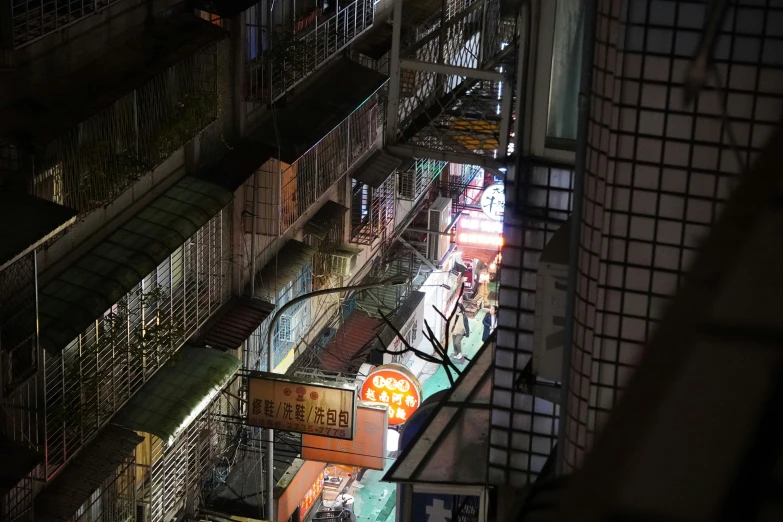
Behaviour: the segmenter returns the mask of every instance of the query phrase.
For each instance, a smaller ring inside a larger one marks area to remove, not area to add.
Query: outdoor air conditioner
[[[361,249],[353,247],[349,245],[340,245],[331,255],[331,268],[332,274],[336,276],[347,277],[352,275],[357,263],[358,254],[361,252]]]
[[[536,285],[533,363],[533,373],[542,378],[558,382],[562,381],[563,350],[565,326],[566,294],[568,275],[570,229],[569,223],[565,222],[555,233],[545,247],[540,257]]]
[[[452,199],[439,196],[428,210],[428,230],[440,232],[445,232],[451,221]],[[450,236],[440,234],[438,235],[432,234],[428,236],[427,245],[427,258],[437,263],[446,255],[450,245]]]

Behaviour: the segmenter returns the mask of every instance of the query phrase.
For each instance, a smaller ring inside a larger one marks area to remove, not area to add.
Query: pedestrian
[[[451,355],[459,360],[463,359],[462,349],[461,345],[463,338],[467,338],[470,334],[468,322],[464,309],[460,305],[458,313],[453,318],[454,323],[452,327],[452,336],[454,351]]]
[[[485,343],[490,336],[492,331],[496,328],[497,324],[496,308],[493,304],[485,315],[482,321],[483,326],[483,330],[482,341]]]
[[[482,271],[478,279],[478,286],[477,291],[472,302],[476,303],[481,310],[489,305],[489,290],[488,292],[489,274],[486,272]]]

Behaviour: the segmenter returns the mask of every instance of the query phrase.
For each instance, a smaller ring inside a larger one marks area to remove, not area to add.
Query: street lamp
[[[283,305],[274,313],[268,327],[266,343],[268,352],[267,357],[267,370],[273,373],[274,359],[274,352],[271,341],[276,323],[280,316],[291,307],[307,299],[324,295],[349,291],[359,291],[373,288],[403,285],[408,283],[408,276],[398,275],[378,282],[326,289],[316,291],[300,295]],[[267,433],[268,444],[267,451],[267,505],[266,514],[268,520],[274,521],[274,449],[274,430],[268,428]]]

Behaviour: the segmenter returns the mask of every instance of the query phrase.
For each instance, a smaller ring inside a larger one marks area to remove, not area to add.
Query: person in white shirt
[[[451,356],[461,360],[463,357],[461,344],[463,338],[469,337],[470,333],[469,329],[468,320],[463,309],[460,305],[458,313],[454,315],[451,332],[454,350]]]

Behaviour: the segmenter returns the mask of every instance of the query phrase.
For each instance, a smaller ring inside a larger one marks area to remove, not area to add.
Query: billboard
[[[352,385],[327,385],[307,379],[290,377],[266,372],[255,372],[249,377],[247,423],[252,426],[294,432],[315,434],[349,440],[353,439],[355,430],[356,392]]]
[[[361,387],[360,398],[366,402],[386,405],[388,409],[388,422],[390,426],[403,424],[420,405],[422,395],[419,381],[408,368],[400,364],[393,363],[379,366],[368,375]]]
[[[360,405],[356,409],[356,430],[354,439],[350,441],[306,434],[302,438],[302,458],[309,460],[380,470],[384,470],[384,460],[386,449],[386,438],[388,426],[387,415],[387,409],[378,405]]]
[[[474,211],[463,212],[457,223],[456,232],[456,242],[461,245],[470,246],[495,250],[503,246],[503,222],[492,220],[480,212]]]

